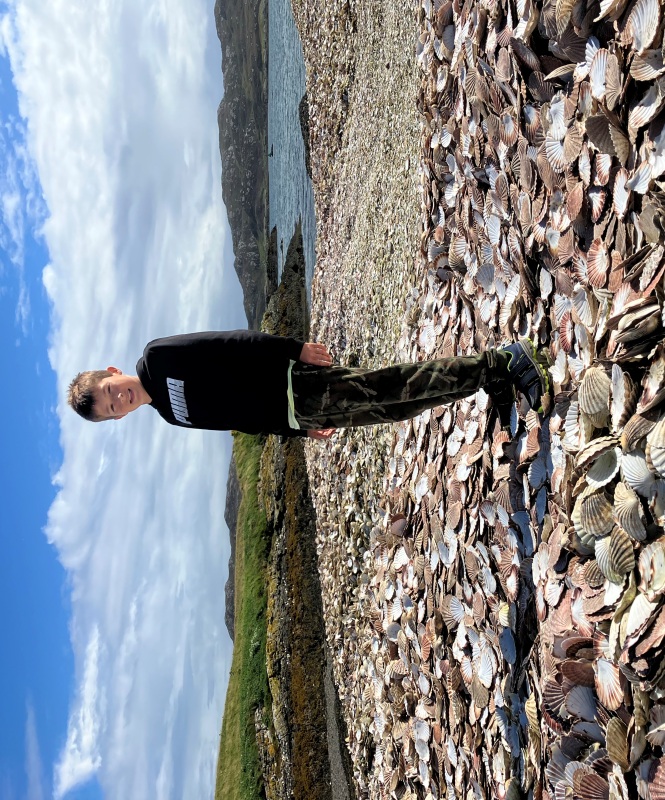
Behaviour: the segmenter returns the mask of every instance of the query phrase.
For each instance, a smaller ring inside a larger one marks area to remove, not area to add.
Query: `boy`
[[[120,419],[143,405],[151,405],[169,423],[185,427],[308,436],[327,440],[337,428],[397,421],[418,415],[424,410],[474,394],[481,386],[496,397],[513,399],[511,384],[525,395],[530,407],[542,410],[541,398],[548,391],[548,380],[530,341],[525,339],[498,350],[490,349],[482,354],[401,365],[374,370],[332,366],[332,359],[325,346],[257,332],[239,331],[186,334],[154,340],[147,345],[136,366],[137,376],[126,376],[118,369],[79,373],[69,386],[68,402],[77,413],[89,420]]]

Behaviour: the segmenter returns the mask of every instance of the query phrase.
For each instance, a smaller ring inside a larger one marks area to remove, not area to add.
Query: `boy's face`
[[[94,406],[96,415],[100,420],[115,419],[120,419],[150,400],[149,399],[138,377],[125,375],[118,368],[108,366],[107,370],[113,374],[102,380],[95,391],[95,401]]]

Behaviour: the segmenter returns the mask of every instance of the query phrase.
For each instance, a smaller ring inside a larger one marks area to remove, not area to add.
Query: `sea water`
[[[299,118],[299,104],[305,92],[305,70],[300,39],[292,13],[290,0],[269,0],[268,131],[269,175],[270,228],[277,226],[278,262],[280,277],[288,247],[298,222],[302,220],[302,228],[308,296],[311,294],[311,285],[315,262],[316,226],[312,185],[305,168],[305,152]]]

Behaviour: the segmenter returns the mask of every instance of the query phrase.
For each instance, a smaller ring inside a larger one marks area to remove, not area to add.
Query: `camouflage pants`
[[[341,367],[309,368],[295,366],[292,375],[295,416],[302,429],[320,429],[358,426],[400,421],[416,416],[425,410],[472,395],[481,387],[488,388],[491,383],[506,380],[509,355],[490,349],[479,355],[448,358],[409,364],[402,364],[375,370]]]

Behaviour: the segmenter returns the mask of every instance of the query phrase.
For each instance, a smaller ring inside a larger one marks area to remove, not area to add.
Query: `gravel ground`
[[[376,367],[394,363],[405,320],[405,298],[422,278],[416,268],[422,226],[420,221],[421,195],[418,174],[421,128],[416,102],[420,83],[414,53],[419,27],[414,3],[366,4],[293,0],[294,13],[303,43],[310,114],[311,155],[317,219],[317,267],[313,283],[311,325],[312,338],[326,343],[338,363]],[[371,528],[384,516],[385,463],[394,435],[389,425],[338,433],[332,443],[308,443],[308,466],[318,521],[318,548],[327,636],[333,659],[333,671],[351,737],[370,740],[369,719],[358,719],[358,692],[362,690],[362,650],[367,646],[358,632],[357,583]],[[353,765],[357,796],[366,797],[368,765],[356,757]]]

